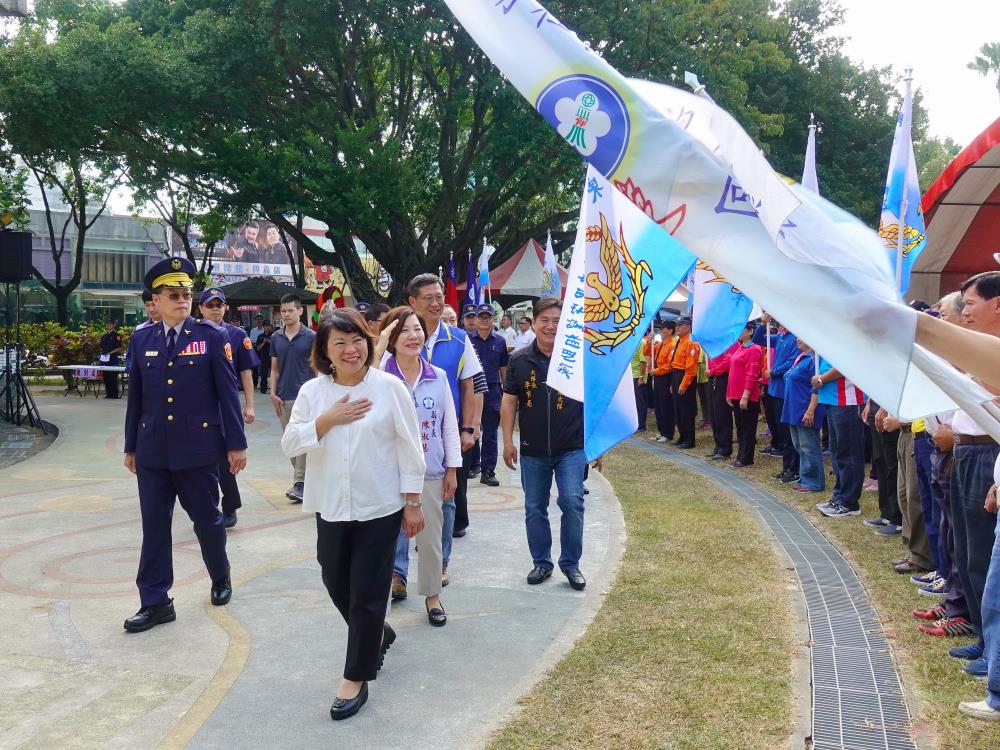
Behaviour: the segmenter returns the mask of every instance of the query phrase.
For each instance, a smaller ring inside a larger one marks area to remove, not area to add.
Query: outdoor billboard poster
[[[238,281],[251,277],[266,277],[281,282],[293,282],[293,276],[287,250],[279,229],[274,223],[263,220],[251,220],[236,228],[215,245],[209,272],[213,284],[221,285]],[[192,238],[192,249],[198,264],[205,257],[206,247],[194,230]],[[293,254],[297,251],[296,241],[286,234],[285,238]]]

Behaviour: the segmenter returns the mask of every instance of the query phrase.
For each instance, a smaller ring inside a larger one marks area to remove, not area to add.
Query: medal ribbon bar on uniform
[[[195,341],[189,343],[179,354],[179,356],[202,354],[206,353],[206,341]]]

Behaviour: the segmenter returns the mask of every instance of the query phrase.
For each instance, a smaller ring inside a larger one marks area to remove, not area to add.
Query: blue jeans
[[[820,428],[812,428],[795,425],[787,425],[790,430],[792,444],[799,457],[799,466],[800,484],[814,491],[821,491],[825,489],[825,474],[822,450],[820,444]]]
[[[940,549],[940,535],[941,513],[939,505],[934,498],[931,486],[931,477],[932,473],[931,456],[934,450],[932,439],[925,433],[916,433],[914,437],[914,453],[916,464],[920,503],[924,520],[925,532],[935,570],[942,576],[947,576],[946,566],[943,561]]]
[[[994,544],[982,601],[982,616],[985,647],[984,653],[988,664],[987,696],[986,701],[993,709],[1000,710],[1000,535],[997,535]],[[1000,533],[1000,519],[994,531]]]
[[[442,547],[442,559],[444,566],[448,564],[453,543],[452,535],[454,526],[455,512],[454,497],[443,502]],[[409,542],[401,528],[397,541],[394,563],[394,573],[406,582],[408,578],[409,550]]]
[[[535,566],[551,570],[554,566],[551,557],[551,529],[548,516],[548,509],[553,475],[556,482],[558,493],[557,504],[561,511],[559,568],[564,570],[577,569],[582,552],[584,510],[583,479],[587,461],[583,450],[576,450],[554,457],[541,457],[521,456],[521,482],[524,493],[525,513],[525,523],[529,548]]]
[[[851,510],[859,509],[865,470],[863,424],[860,420],[857,406],[826,406],[826,421],[829,432],[831,460],[835,478],[835,487],[830,501]]]

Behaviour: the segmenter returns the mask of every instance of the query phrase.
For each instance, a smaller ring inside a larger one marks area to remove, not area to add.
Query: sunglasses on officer
[[[174,291],[169,293],[163,292],[159,293],[176,303],[178,300],[190,301],[193,297],[192,291]]]

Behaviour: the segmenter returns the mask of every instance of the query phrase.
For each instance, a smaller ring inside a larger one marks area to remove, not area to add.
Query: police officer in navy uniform
[[[181,258],[168,258],[154,265],[145,276],[145,286],[152,290],[162,322],[134,333],[125,429],[125,466],[137,475],[143,534],[142,548],[137,579],[141,608],[123,624],[127,631],[140,632],[177,618],[168,593],[173,583],[171,523],[176,498],[192,520],[211,581],[211,604],[227,605],[232,593],[229,564],[226,552],[226,532],[219,506],[219,461],[228,458],[228,470],[234,474],[246,467],[246,443],[233,363],[232,345],[224,331],[210,321],[195,321],[191,316],[193,263]]]
[[[122,335],[117,331],[118,321],[111,320],[107,323],[106,332],[100,339],[100,365],[119,366],[120,362],[120,356],[124,348]],[[120,399],[118,372],[112,371],[103,371],[103,378],[107,399]]]
[[[255,418],[254,403],[253,372],[260,366],[260,361],[254,349],[252,341],[242,328],[224,321],[224,317],[228,309],[224,292],[219,287],[210,287],[202,292],[199,302],[199,308],[204,318],[223,328],[229,339],[233,354],[232,364],[236,373],[238,389],[242,391],[244,400],[243,417],[245,424],[252,424]],[[237,509],[241,507],[241,498],[235,475],[227,470],[228,461],[224,458],[219,465],[220,488],[222,493],[221,507],[226,528],[234,527],[237,522]]]
[[[480,482],[489,486],[498,486],[499,482],[495,475],[498,453],[497,436],[500,420],[500,409],[502,394],[501,383],[505,378],[509,355],[504,338],[494,330],[495,314],[492,304],[487,303],[476,307],[476,331],[469,336],[481,363],[488,385],[488,390],[484,395],[484,399],[481,422],[481,437],[479,442],[481,475]]]

